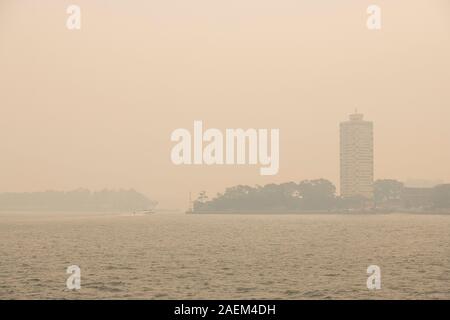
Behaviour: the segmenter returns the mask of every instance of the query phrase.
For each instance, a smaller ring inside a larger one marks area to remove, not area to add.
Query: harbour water
[[[379,214],[375,215],[352,214],[250,215],[191,215],[180,213],[158,213],[147,215],[83,213],[35,213],[3,212],[0,217],[0,299],[450,299],[450,215]],[[81,290],[66,289],[66,268],[72,264],[81,267]],[[366,285],[368,265],[378,265],[381,269],[381,290],[368,290]]]

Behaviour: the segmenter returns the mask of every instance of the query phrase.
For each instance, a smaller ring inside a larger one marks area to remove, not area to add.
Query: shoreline
[[[403,211],[277,211],[213,211],[194,211],[192,212],[186,211],[185,214],[204,215],[216,215],[224,215],[228,214],[233,215],[315,215],[313,214],[322,215],[331,215],[335,214],[340,215],[377,215],[398,214],[431,215],[450,215],[450,212],[428,211],[424,212],[416,211],[407,211],[401,210]]]

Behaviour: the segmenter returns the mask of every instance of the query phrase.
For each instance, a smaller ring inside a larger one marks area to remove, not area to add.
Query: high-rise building
[[[341,122],[340,127],[340,190],[341,196],[345,197],[362,196],[368,199],[373,199],[373,173],[374,169],[373,160],[373,122],[363,120],[363,114],[356,113],[350,115],[348,121]]]

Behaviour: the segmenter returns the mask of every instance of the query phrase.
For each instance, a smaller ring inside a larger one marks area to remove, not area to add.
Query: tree
[[[253,187],[245,185],[239,185],[227,188],[223,194],[218,194],[213,200],[207,200],[204,192],[194,203],[194,210],[199,211],[268,211],[317,210],[326,210],[332,208],[336,199],[335,194],[335,187],[330,181],[323,179],[307,180],[298,183],[290,182],[279,184],[271,183],[264,186],[258,186]]]
[[[207,201],[208,197],[206,193],[206,191],[201,191],[199,194],[198,198],[197,200],[202,203],[205,203]]]
[[[376,205],[379,205],[385,203],[391,202],[395,200],[400,200],[402,194],[404,189],[403,183],[396,180],[388,179],[380,180],[375,181],[374,186],[374,200]]]
[[[315,180],[306,180],[299,183],[298,192],[299,190],[299,196],[301,199],[301,205],[303,209],[310,210],[316,210],[331,209],[334,203],[335,199],[335,195],[336,189],[334,185],[329,181],[324,179],[317,179]]]

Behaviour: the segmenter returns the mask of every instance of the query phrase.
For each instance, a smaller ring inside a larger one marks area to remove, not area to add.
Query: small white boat
[[[139,215],[146,214],[144,215],[148,214],[152,214],[156,212],[152,209],[147,209],[149,210],[144,210],[134,211],[133,213],[134,215],[139,214]]]

